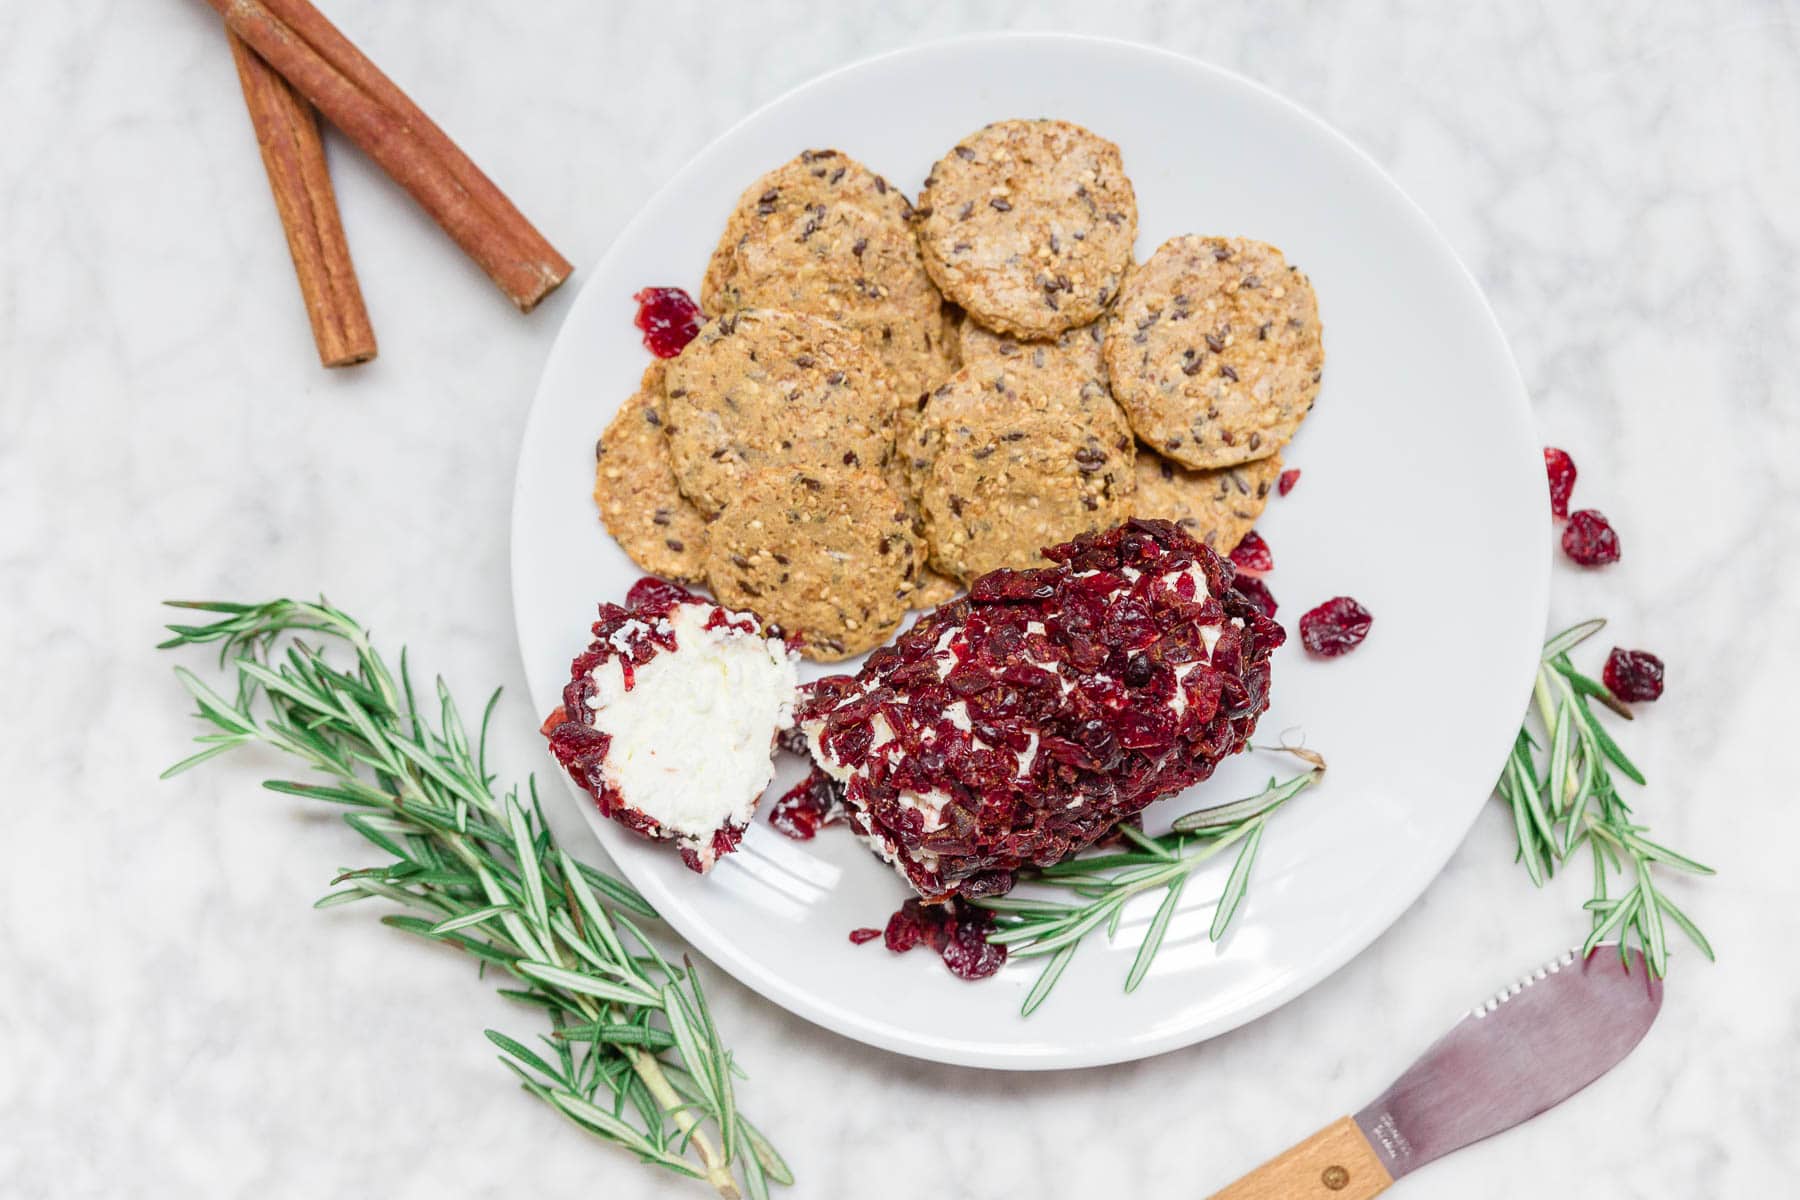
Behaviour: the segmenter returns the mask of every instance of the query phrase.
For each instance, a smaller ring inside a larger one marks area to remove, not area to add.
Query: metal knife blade
[[[1622,1060],[1646,1034],[1661,1007],[1662,987],[1635,949],[1622,961],[1615,947],[1603,946],[1585,960],[1572,950],[1477,1006],[1354,1119],[1394,1180],[1448,1153],[1512,1127],[1573,1095]]]

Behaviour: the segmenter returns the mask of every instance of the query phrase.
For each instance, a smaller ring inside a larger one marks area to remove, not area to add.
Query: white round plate
[[[1160,896],[1138,897],[1113,944],[1091,934],[1046,1003],[1028,1019],[1018,1009],[1043,960],[1022,960],[980,984],[956,980],[929,951],[900,956],[846,940],[851,928],[880,925],[907,893],[897,877],[838,826],[803,844],[756,822],[741,848],[704,879],[685,870],[675,854],[598,817],[584,793],[568,788],[613,859],[685,940],[750,987],[809,1020],[864,1042],[930,1060],[1019,1070],[1129,1061],[1216,1035],[1270,1010],[1326,977],[1381,934],[1438,874],[1484,803],[1525,707],[1546,611],[1550,530],[1545,479],[1521,383],[1490,309],[1443,239],[1389,177],[1344,138],[1288,101],[1230,73],[1154,49],[1087,38],[989,35],[906,50],[841,69],[775,100],[707,147],[654,197],[586,277],[548,361],[524,437],[516,482],[512,554],[516,620],[533,702],[551,712],[600,600],[619,600],[638,573],[601,529],[590,499],[594,441],[646,366],[631,295],[645,285],[681,285],[694,292],[733,201],[760,174],[812,146],[841,148],[913,193],[934,161],[964,135],[997,118],[1044,115],[1076,121],[1119,143],[1140,207],[1139,259],[1178,233],[1245,235],[1274,243],[1313,278],[1328,349],[1322,396],[1286,458],[1305,475],[1290,497],[1272,499],[1260,527],[1277,559],[1268,581],[1291,636],[1301,613],[1335,594],[1354,595],[1375,615],[1368,642],[1344,659],[1313,661],[1292,640],[1274,659],[1272,702],[1257,739],[1302,738],[1331,762],[1325,784],[1302,795],[1270,825],[1245,903],[1223,945],[1206,937],[1229,862],[1215,863],[1191,881],[1148,978],[1129,996],[1121,985]],[[1212,781],[1149,810],[1153,830],[1190,808],[1243,796],[1298,765],[1286,756],[1250,753],[1224,765]]]

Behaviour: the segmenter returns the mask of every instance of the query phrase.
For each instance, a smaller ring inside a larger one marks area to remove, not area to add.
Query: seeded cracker
[[[1136,496],[1132,506],[1133,516],[1171,521],[1221,555],[1228,555],[1256,523],[1283,468],[1280,454],[1236,466],[1198,471],[1185,468],[1140,445],[1136,461]]]
[[[740,197],[709,264],[700,297],[706,312],[721,313],[743,308],[779,308],[826,317],[849,328],[892,374],[901,396],[922,395],[952,370],[942,300],[927,273],[909,222],[912,207],[901,193],[854,159],[834,150],[810,150],[759,178]]]
[[[821,472],[885,468],[892,451],[895,401],[889,375],[845,328],[822,318],[774,310],[745,310],[712,319],[667,369],[664,417],[674,471],[682,491],[706,512],[717,513],[735,499],[747,474],[769,466]]]
[[[637,566],[648,573],[688,584],[703,579],[707,526],[702,512],[683,496],[677,486],[662,425],[665,364],[658,360],[645,370],[638,389],[622,406],[597,443],[594,497],[605,527]]]
[[[990,125],[966,138],[932,168],[913,216],[926,266],[941,291],[984,327],[1021,338],[1042,339],[1094,321],[1117,296],[1130,263],[1137,219],[1134,193],[1114,144],[1070,122],[1014,119]]]
[[[1101,387],[1072,389],[1044,386],[1040,376],[967,366],[931,396],[912,450],[932,567],[967,582],[993,568],[1042,565],[1041,550],[1087,532],[1108,527],[1127,517],[1134,486],[1134,443],[1123,415]]]
[[[798,640],[803,655],[821,661],[838,661],[883,643],[896,630],[907,609],[924,558],[905,505],[878,474],[867,472],[812,473],[774,468],[752,474],[743,481],[739,495],[710,528],[706,572],[714,595],[726,606],[749,609]]]
[[[928,611],[948,602],[961,592],[961,586],[956,580],[940,573],[927,565],[921,569],[916,589],[908,599],[908,607],[913,610]]]
[[[1223,467],[1272,456],[1290,439],[1317,397],[1323,362],[1321,327],[1311,283],[1271,245],[1241,238],[1187,236],[1171,239],[1131,276],[1110,319],[1105,349],[1111,388],[1139,437],[1165,455],[1193,468]]]
[[[1105,330],[1104,322],[1096,322],[1070,329],[1050,340],[1028,341],[993,332],[971,322],[965,323],[958,334],[962,365],[1046,373],[1046,381],[1076,388],[1095,384],[1106,387],[1106,371],[1103,354]]]

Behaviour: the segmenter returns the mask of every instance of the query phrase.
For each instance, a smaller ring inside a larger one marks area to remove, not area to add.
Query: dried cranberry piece
[[[848,937],[850,942],[856,945],[861,945],[882,936],[883,930],[867,927],[861,927],[850,931]]]
[[[1234,583],[1235,589],[1267,618],[1274,618],[1277,611],[1277,602],[1264,582],[1255,575],[1244,574],[1239,576]]]
[[[640,305],[633,324],[642,331],[645,346],[658,358],[674,358],[696,336],[704,318],[698,306],[683,289],[672,287],[649,287],[636,292],[632,298]]]
[[[998,570],[979,577],[971,587],[970,599],[977,603],[1007,602],[1049,599],[1054,593],[1054,586],[1058,573],[1055,569],[1036,569],[1018,571]]]
[[[904,953],[910,950],[926,937],[926,930],[920,907],[916,901],[910,900],[890,916],[884,931],[884,943],[889,951],[896,953]]]
[[[1272,554],[1266,542],[1255,530],[1250,530],[1230,553],[1229,558],[1240,569],[1258,572],[1266,572],[1273,568]]]
[[[958,895],[970,899],[1007,894],[1011,890],[1014,880],[1012,873],[1001,869],[975,873],[963,881],[958,890]]]
[[[711,849],[714,861],[735,850],[742,836],[742,829],[725,826],[715,831],[711,839]],[[630,827],[649,834],[655,829],[655,823],[648,817],[628,809],[620,809],[618,819]],[[681,846],[678,854],[687,867],[697,873],[704,874],[708,865],[695,850],[687,846]]]
[[[941,957],[950,971],[960,978],[971,981],[987,978],[1000,970],[1007,958],[1006,946],[990,944],[986,939],[993,926],[992,919],[982,910],[959,904],[956,915],[947,927],[948,935],[940,951]]]
[[[1113,719],[1119,744],[1127,750],[1143,750],[1164,747],[1173,741],[1177,720],[1168,708],[1130,708],[1119,713]]]
[[[1372,624],[1372,616],[1359,602],[1347,596],[1338,596],[1325,602],[1306,613],[1300,620],[1301,641],[1308,651],[1322,657],[1337,657],[1353,649],[1365,639]]]
[[[830,822],[836,815],[841,799],[841,787],[823,771],[815,767],[805,778],[781,796],[771,809],[768,820],[775,829],[794,840],[811,840],[822,826]]]
[[[1620,545],[1617,533],[1603,515],[1596,510],[1589,509],[1573,512],[1562,534],[1562,547],[1569,558],[1583,566],[1602,566],[1618,561],[1620,554]]]
[[[1110,648],[1130,651],[1143,648],[1156,640],[1158,631],[1152,615],[1147,606],[1134,598],[1126,598],[1115,603],[1108,609],[1100,630],[1101,639]]]
[[[1577,470],[1572,459],[1568,453],[1556,447],[1545,447],[1543,453],[1547,472],[1553,517],[1566,520],[1569,516],[1569,502],[1577,477]]]
[[[1618,700],[1629,702],[1645,702],[1657,700],[1663,692],[1664,665],[1658,656],[1649,652],[1624,649],[1613,647],[1603,668],[1602,681]]]
[[[626,597],[627,607],[638,612],[666,613],[678,604],[696,600],[693,593],[677,584],[652,576],[646,576],[635,582],[628,591]]]
[[[1301,477],[1301,470],[1297,468],[1292,468],[1283,471],[1278,478],[1277,486],[1278,494],[1284,497],[1291,492]]]

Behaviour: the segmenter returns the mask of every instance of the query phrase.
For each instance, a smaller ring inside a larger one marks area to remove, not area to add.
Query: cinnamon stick
[[[225,18],[226,25],[402,186],[524,312],[564,281],[573,268],[440,129],[307,0],[207,0]]]
[[[328,368],[364,363],[377,355],[377,345],[350,256],[326,163],[316,115],[309,104],[237,37],[227,32],[246,103],[299,282],[321,363]]]

